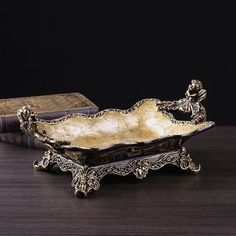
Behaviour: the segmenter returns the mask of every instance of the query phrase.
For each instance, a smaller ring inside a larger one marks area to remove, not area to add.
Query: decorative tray
[[[48,148],[40,162],[34,161],[34,167],[38,170],[49,170],[56,163],[62,171],[70,171],[72,174],[72,185],[75,189],[76,196],[85,196],[93,190],[99,189],[100,185],[100,181],[106,174],[114,174],[124,176],[132,172],[138,178],[143,179],[147,174],[149,169],[156,170],[167,164],[172,164],[177,166],[184,170],[189,170],[195,173],[200,172],[200,165],[194,164],[190,156],[182,145],[190,137],[214,126],[214,122],[210,121],[206,121],[206,111],[201,103],[206,97],[206,91],[199,80],[192,80],[185,94],[185,98],[175,101],[163,101],[156,99],[145,99],[140,101],[128,110],[108,109],[92,115],[86,115],[78,113],[69,115],[53,120],[46,120],[38,119],[29,106],[25,106],[18,110],[17,115],[20,122],[22,131],[45,144]],[[191,117],[191,121],[176,120],[171,112],[179,111],[185,113],[189,113]]]

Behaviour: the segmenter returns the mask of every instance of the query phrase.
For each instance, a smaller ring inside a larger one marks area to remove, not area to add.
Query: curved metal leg
[[[201,165],[199,164],[195,164],[192,159],[190,155],[186,150],[185,147],[182,147],[182,149],[180,153],[179,166],[182,170],[190,170],[192,173],[197,174],[201,169]]]
[[[56,163],[53,163],[51,159],[52,155],[51,151],[46,151],[43,156],[41,161],[37,161],[37,160],[33,162],[33,166],[35,170],[40,171],[47,171],[51,169],[55,164]]]
[[[87,166],[83,166],[85,167],[78,168],[73,177],[71,185],[75,188],[75,192],[74,192],[77,197],[85,197],[93,190],[98,190],[100,187],[99,179],[94,170]]]
[[[196,165],[191,158],[184,147],[176,151],[154,155],[137,158],[118,162],[115,162],[99,166],[90,167],[81,165],[74,161],[66,158],[62,155],[55,152],[50,151],[46,151],[41,161],[34,161],[34,168],[37,170],[49,170],[55,163],[59,166],[62,171],[70,171],[72,174],[72,180],[71,185],[75,190],[74,192],[76,196],[82,198],[86,197],[89,193],[100,188],[100,181],[105,175],[109,174],[113,174],[123,176],[133,173],[137,178],[141,179],[147,176],[149,170],[157,170],[168,164],[172,164],[179,167],[183,170],[189,170],[194,173],[198,173],[202,167],[200,165]]]

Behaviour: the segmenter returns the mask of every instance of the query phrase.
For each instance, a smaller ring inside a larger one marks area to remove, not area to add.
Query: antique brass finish
[[[93,190],[98,190],[100,187],[100,181],[105,175],[110,174],[114,174],[122,176],[125,176],[131,173],[133,173],[137,178],[142,179],[147,175],[149,170],[157,170],[164,166],[168,164],[172,164],[179,167],[183,170],[188,170],[193,173],[198,173],[201,169],[200,165],[194,164],[190,156],[186,151],[187,150],[183,147],[177,151],[165,152],[165,153],[147,156],[131,159],[116,162],[112,162],[108,164],[88,167],[87,165],[83,166],[59,153],[50,151],[46,151],[41,161],[39,162],[34,162],[34,166],[37,170],[41,170],[50,169],[55,163],[59,166],[62,171],[70,171],[72,174],[72,181],[71,185],[74,187],[76,196],[81,197],[87,196],[87,194]]]
[[[184,170],[189,170],[195,173],[200,171],[200,165],[195,165],[190,156],[182,145],[188,138],[213,126],[214,122],[207,122],[205,109],[200,102],[206,98],[206,91],[203,87],[201,82],[197,80],[192,80],[186,92],[186,98],[175,101],[161,101],[157,99],[145,99],[135,104],[132,108],[125,110],[110,109],[91,115],[74,114],[50,121],[42,120],[38,119],[29,106],[25,106],[18,110],[17,114],[23,131],[47,145],[48,149],[40,162],[35,161],[34,166],[37,170],[49,169],[56,163],[62,171],[71,171],[73,179],[71,184],[75,189],[76,196],[85,196],[93,190],[99,189],[100,185],[100,181],[106,174],[114,174],[123,176],[132,172],[136,177],[141,179],[146,177],[149,169],[156,170],[167,164],[172,164],[177,166]],[[192,121],[180,121],[175,119],[170,111],[180,111],[184,113],[190,113]]]

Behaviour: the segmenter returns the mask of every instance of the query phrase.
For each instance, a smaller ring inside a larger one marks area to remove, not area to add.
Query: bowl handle
[[[158,105],[158,110],[173,111],[180,111],[184,113],[191,113],[192,122],[197,123],[205,122],[206,120],[206,111],[204,107],[201,102],[205,99],[207,95],[207,91],[203,88],[201,81],[197,80],[192,80],[188,87],[188,88],[185,94],[186,97],[182,99],[174,101],[166,101],[160,103],[162,104]]]
[[[68,145],[68,142],[66,141],[57,141],[47,136],[46,132],[39,132],[39,130],[37,128],[37,122],[39,122],[40,121],[34,113],[29,105],[25,105],[27,106],[24,106],[17,111],[17,116],[19,120],[20,124],[20,127],[23,132],[29,135],[33,135],[36,139],[42,142],[48,146],[49,148],[53,148],[56,149],[62,146],[63,145]]]
[[[38,119],[36,114],[34,114],[29,105],[25,105],[27,106],[24,106],[17,111],[17,116],[19,120],[20,124],[20,127],[23,132],[28,134],[32,134],[36,132],[37,132],[37,123]]]

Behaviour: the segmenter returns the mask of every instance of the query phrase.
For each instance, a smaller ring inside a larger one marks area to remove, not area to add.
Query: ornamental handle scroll
[[[61,147],[61,145],[68,145],[68,142],[64,141],[57,141],[47,136],[46,132],[39,132],[37,128],[37,122],[40,121],[37,116],[35,113],[34,115],[34,113],[29,105],[25,105],[27,106],[24,106],[17,111],[17,116],[19,120],[20,124],[20,129],[21,127],[22,132],[32,135],[37,139],[48,146],[51,149],[56,149]]]
[[[29,105],[25,105],[27,106],[24,106],[17,111],[17,116],[20,123],[20,127],[23,132],[26,133],[31,134],[37,131],[37,123],[38,119],[36,114],[34,114]]]
[[[175,111],[177,110],[184,113],[191,113],[192,122],[196,123],[200,123],[206,121],[206,111],[204,107],[201,102],[207,97],[207,92],[203,87],[201,81],[197,80],[192,80],[188,87],[188,88],[185,94],[186,97],[182,99],[174,101],[167,101],[161,102],[159,106],[158,107],[159,110],[170,111]]]

